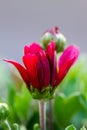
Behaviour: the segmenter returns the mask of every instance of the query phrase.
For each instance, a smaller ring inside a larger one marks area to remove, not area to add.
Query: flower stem
[[[52,100],[49,100],[49,130],[53,130],[53,107]]]
[[[40,121],[40,129],[42,130],[46,130],[46,105],[44,101],[42,100],[40,100],[39,103],[39,109]]]

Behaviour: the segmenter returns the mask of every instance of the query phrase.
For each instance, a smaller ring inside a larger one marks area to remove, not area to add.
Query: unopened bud
[[[0,103],[0,121],[1,121],[5,120],[8,116],[10,112],[9,113],[9,109],[6,103]]]
[[[40,128],[39,124],[36,123],[34,126],[33,130],[40,130]]]
[[[13,126],[13,130],[20,130],[19,125],[16,123],[14,123]]]
[[[44,49],[46,49],[46,48],[50,42],[50,41],[54,40],[54,37],[51,33],[47,32],[46,33],[45,32],[41,38],[41,43]]]
[[[56,36],[56,42],[55,40],[56,46],[56,51],[58,52],[62,52],[64,50],[66,42],[66,39],[64,35],[60,33],[59,32]]]
[[[49,29],[45,32],[41,38],[41,43],[44,49],[46,49],[48,45],[51,41],[54,41],[56,45],[56,49],[57,53],[62,52],[64,50],[66,42],[66,40],[65,36],[61,33],[60,32],[58,27],[56,26],[54,27]]]

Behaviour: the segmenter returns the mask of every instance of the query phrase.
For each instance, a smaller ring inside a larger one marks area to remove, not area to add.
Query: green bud
[[[13,129],[11,130],[20,130],[19,125],[16,123],[13,124]]]
[[[62,52],[64,50],[66,42],[66,39],[64,35],[60,33],[59,32],[56,36],[56,42],[55,40],[56,48],[57,53],[58,52]]]
[[[40,128],[39,124],[36,123],[34,126],[33,130],[40,130]]]
[[[50,41],[54,40],[54,37],[51,33],[48,32],[44,33],[44,34],[41,38],[41,43],[44,49],[46,49],[46,48],[50,42]]]
[[[4,121],[8,116],[10,112],[7,104],[5,103],[0,103],[0,121]]]

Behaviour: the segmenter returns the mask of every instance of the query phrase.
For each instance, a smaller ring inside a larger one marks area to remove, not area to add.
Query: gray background
[[[66,36],[68,43],[68,44],[73,43],[77,44],[79,46],[82,53],[87,51],[87,0],[0,0],[0,57],[3,58],[12,59],[16,60],[21,61],[21,57],[23,54],[23,46],[28,43],[30,43],[34,41],[39,42],[40,37],[42,34],[46,29],[54,26],[57,25],[59,26],[62,33]]]

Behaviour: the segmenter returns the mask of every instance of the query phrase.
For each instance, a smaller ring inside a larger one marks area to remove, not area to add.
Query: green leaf
[[[54,109],[54,114],[56,121],[59,126],[64,128],[69,123],[72,118],[76,113],[77,112],[82,109],[83,105],[82,107],[82,95],[79,93],[77,93],[72,95],[68,97],[67,97],[63,94],[59,94],[58,97],[55,98],[54,103],[54,107],[53,111]]]
[[[27,89],[25,85],[22,87],[22,89],[19,94],[18,92],[15,96],[15,99],[14,106],[16,113],[21,121],[24,121],[26,123],[28,116],[29,106],[31,102],[32,97],[31,96],[28,89]]]
[[[71,125],[67,127],[66,126],[65,130],[75,130],[77,129],[73,126],[75,125]]]
[[[34,126],[34,124],[39,124],[39,115],[38,111],[34,111],[32,114],[31,118],[28,120],[27,125],[27,129],[30,130],[34,130],[32,129],[37,128],[36,126],[38,125]]]

